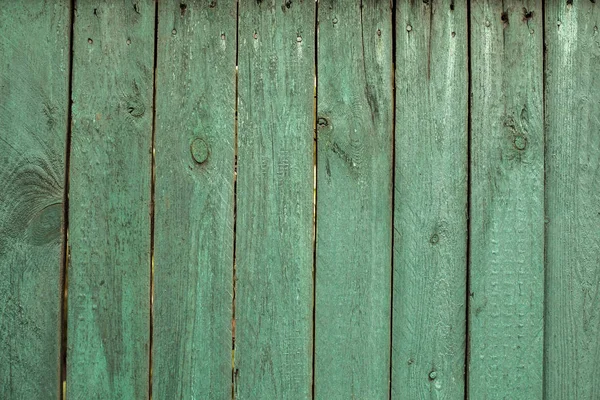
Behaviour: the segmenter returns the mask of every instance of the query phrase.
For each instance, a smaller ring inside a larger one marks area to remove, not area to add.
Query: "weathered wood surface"
[[[273,0],[243,1],[239,2],[238,147],[236,254],[236,282],[235,390],[237,399],[304,399],[310,397],[312,381],[313,225],[313,164],[315,3],[311,1],[285,3]]]
[[[396,88],[394,258],[392,399],[464,399],[464,372],[466,333],[467,222],[468,77],[467,40],[467,1],[414,2],[406,0],[397,3],[396,20]]]
[[[542,399],[544,300],[544,146],[543,123],[543,29],[541,0],[499,2],[488,0],[471,3],[471,80],[472,84],[471,131],[470,271],[469,342],[468,390],[470,397],[476,399]]]
[[[317,222],[315,352],[315,397],[319,399],[344,399],[348,398],[379,399],[387,398],[389,393],[391,303],[392,187],[393,121],[392,14],[389,2],[369,1],[342,2],[335,0],[319,1],[318,69],[317,96]]]
[[[561,2],[545,1],[547,58],[546,67],[546,207],[547,213],[546,286],[545,377],[544,398],[549,400],[568,399],[600,399],[600,378],[596,372],[600,361],[600,107],[600,6],[591,1]]]
[[[544,0],[323,1],[232,0],[33,1],[21,3],[0,0],[0,389],[1,399],[58,399],[61,393],[61,369],[66,367],[67,399],[229,398],[502,399],[600,399],[600,379],[593,373],[600,358],[600,195],[597,190],[600,165],[600,17],[594,1]],[[62,358],[61,306],[65,249],[68,253],[67,364]],[[72,86],[71,137],[69,141],[69,90]],[[65,219],[66,187],[70,206]]]
[[[189,1],[184,5],[177,1],[160,1],[158,7],[158,38],[156,80],[156,124],[155,135],[156,169],[154,257],[153,372],[153,397],[158,399],[183,398],[231,399],[232,314],[234,162],[235,131],[236,1],[207,2]]]
[[[69,399],[147,399],[149,394],[150,306],[151,180],[155,3],[151,1],[97,3],[79,0],[75,14],[73,39],[72,130],[70,175],[69,242],[70,248],[68,308],[67,395]]]
[[[67,134],[68,104],[70,7],[67,1],[51,3],[37,0],[26,3],[26,7],[18,2],[1,2],[0,7],[0,317],[0,399],[59,399],[60,388],[61,323],[63,224],[63,202],[65,183],[65,154]]]

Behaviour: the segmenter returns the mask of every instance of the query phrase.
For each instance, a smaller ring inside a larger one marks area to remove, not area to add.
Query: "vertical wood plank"
[[[472,97],[471,122],[470,281],[469,331],[470,355],[468,377],[470,398],[478,399],[526,398],[537,399],[542,397],[544,274],[544,150],[543,121],[543,32],[541,0],[503,1],[482,0],[471,3],[471,61]]]
[[[155,140],[156,164],[154,260],[153,388],[153,397],[161,399],[176,398],[231,399],[231,335],[233,268],[233,197],[235,121],[236,2],[160,1],[159,5],[156,92],[156,119]]]
[[[394,287],[392,397],[400,399],[420,399],[425,398],[464,399],[466,311],[467,243],[468,86],[467,45],[468,41],[466,1],[443,0],[417,3],[406,0],[398,3],[396,29],[396,146],[394,214]]]
[[[155,4],[150,0],[131,2],[102,2],[78,0],[75,14],[74,33],[72,104],[72,133],[69,218],[70,224],[69,303],[68,307],[67,398],[148,399],[149,375],[150,250],[151,237],[150,224],[151,170]]]
[[[392,159],[393,110],[392,26],[390,2],[372,0],[345,2],[326,0],[319,3],[318,66],[317,113],[318,117],[316,297],[315,342],[315,398],[322,399],[352,398],[384,399],[389,395],[391,300]]]
[[[600,193],[598,189],[600,181],[600,8],[593,1],[557,2],[547,1],[545,5],[547,54],[546,71],[546,189],[547,231],[546,274],[545,389],[544,398],[549,400],[562,399],[600,399],[600,379],[597,373],[600,354]]]
[[[236,330],[235,363],[236,394],[238,399],[309,398],[311,389],[312,349],[313,182],[314,66],[315,3],[311,1],[288,2],[271,0],[243,0],[239,3],[238,150],[236,255]]]
[[[36,0],[22,4],[18,2],[2,2],[0,9],[0,187],[0,310],[0,399],[58,399],[60,391],[61,321],[63,225],[63,202],[65,182],[65,153],[67,132],[68,100],[70,10],[69,1],[49,2]]]

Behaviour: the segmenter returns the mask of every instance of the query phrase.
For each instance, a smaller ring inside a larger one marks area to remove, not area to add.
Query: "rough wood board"
[[[276,398],[303,399],[310,397],[312,378],[312,341],[313,189],[314,59],[315,3],[311,1],[291,2],[287,5],[280,1],[265,0],[261,1],[243,1],[239,3],[238,152],[236,256],[236,324],[235,369],[236,399]]]
[[[73,399],[147,399],[149,386],[150,260],[151,229],[150,221],[153,76],[155,5],[151,0],[132,2],[100,2],[78,0],[74,23],[73,81],[72,88],[72,139],[70,173],[70,236],[67,373],[67,397]]]
[[[393,117],[392,14],[389,1],[359,1],[345,2],[326,0],[319,3],[319,12],[317,110],[318,120],[316,301],[315,338],[315,399],[385,399],[389,394],[391,300],[392,189]]]
[[[69,58],[70,8],[67,0],[53,3],[36,0],[23,5],[17,2],[2,2],[0,9],[0,187],[0,314],[0,399],[58,399],[60,390],[61,317],[63,225],[63,202],[65,182],[65,153],[67,133]]]
[[[599,5],[590,1],[560,2],[547,1],[545,5],[547,54],[546,71],[546,184],[547,235],[546,282],[545,380],[544,398],[549,400],[566,399],[600,399],[600,378],[597,373],[600,356],[600,210],[599,174],[600,168],[600,12]]]
[[[543,123],[543,32],[541,0],[499,2],[488,0],[471,3],[471,67],[472,97],[471,120],[470,281],[468,392],[472,399],[504,399],[509,398],[542,399],[544,280],[544,146]]]
[[[179,1],[160,1],[159,6],[156,93],[156,128],[155,135],[156,169],[154,248],[153,381],[153,396],[160,399],[175,398],[231,399],[231,386],[233,251],[234,144],[235,131],[236,1],[205,2],[188,1],[182,6]],[[209,153],[204,161],[203,150]]]
[[[464,399],[466,323],[467,233],[468,65],[467,1],[448,0],[416,3],[406,0],[398,3],[396,27],[396,91],[394,255],[394,286],[392,398],[405,399]]]

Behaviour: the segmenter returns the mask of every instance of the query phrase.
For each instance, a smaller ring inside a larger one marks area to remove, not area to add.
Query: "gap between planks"
[[[158,24],[159,14],[158,1],[155,1],[154,42],[153,73],[152,121],[151,154],[151,170],[150,223],[150,252],[150,279],[149,302],[150,306],[149,317],[149,355],[148,360],[149,364],[148,369],[148,398],[152,400],[153,376],[153,349],[154,307],[153,303],[154,297],[154,258],[155,248],[154,244],[155,232],[155,198],[156,176],[156,159],[155,155],[156,131],[156,101],[158,49]]]
[[[61,341],[60,342],[60,367],[59,376],[60,380],[59,387],[59,398],[66,400],[67,335],[68,321],[67,319],[68,307],[68,270],[70,253],[69,248],[69,194],[70,172],[70,163],[72,128],[72,87],[73,65],[73,32],[75,12],[75,4],[76,0],[70,0],[69,5],[69,47],[68,82],[67,126],[65,150],[65,181],[63,199],[63,235],[61,291],[60,330]]]

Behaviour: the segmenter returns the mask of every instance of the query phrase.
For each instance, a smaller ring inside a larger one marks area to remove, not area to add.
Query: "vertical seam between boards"
[[[544,203],[543,222],[543,229],[544,235],[543,246],[543,270],[544,286],[543,311],[542,315],[543,321],[542,348],[542,398],[546,399],[546,375],[545,371],[547,354],[546,351],[546,317],[547,269],[547,226],[546,222],[547,214],[547,206],[546,191],[547,187],[546,176],[546,156],[547,152],[546,131],[546,69],[547,63],[545,7],[545,1],[541,0],[542,40],[542,119],[543,161],[543,199]]]
[[[393,351],[394,295],[394,246],[395,196],[396,164],[396,153],[395,149],[396,137],[396,10],[396,1],[390,0],[391,13],[392,43],[392,69],[391,73],[392,81],[392,136],[391,144],[392,150],[391,190],[391,254],[390,261],[391,265],[390,274],[390,316],[389,367],[388,398],[392,400],[393,382]]]
[[[154,282],[154,254],[155,224],[155,195],[156,163],[155,156],[156,124],[157,114],[156,107],[157,79],[158,21],[159,15],[158,0],[155,0],[154,31],[153,77],[152,122],[151,149],[150,152],[151,157],[150,218],[150,264],[149,311],[149,338],[148,367],[148,398],[152,400],[153,378],[152,374],[153,360],[153,319],[154,315],[153,310]]]
[[[466,145],[467,149],[467,182],[466,229],[466,286],[465,295],[466,299],[465,316],[465,339],[464,362],[464,399],[468,400],[469,396],[469,372],[470,350],[470,311],[471,289],[470,285],[471,239],[471,230],[470,226],[471,222],[470,216],[471,212],[471,184],[472,180],[471,171],[471,150],[472,128],[472,116],[471,112],[472,104],[472,93],[471,46],[471,23],[470,19],[471,15],[470,1],[466,1],[466,8],[467,46],[467,141]]]
[[[318,10],[319,2],[315,0],[314,35],[314,73],[313,94],[314,98],[313,117],[313,222],[313,238],[312,283],[312,346],[311,375],[311,398],[315,399],[316,355],[316,294],[317,242],[317,205],[318,149],[318,135],[317,130],[318,108],[318,39],[319,31]]]
[[[238,95],[239,91],[238,86],[238,66],[239,44],[239,1],[236,1],[236,23],[235,28],[236,32],[235,57],[235,79],[234,84],[235,88],[234,111],[234,133],[233,186],[233,199],[232,256],[232,288],[231,313],[231,399],[235,399],[236,395],[237,375],[235,361],[235,347],[236,325],[236,274],[237,218],[237,183],[238,161]]]
[[[65,166],[63,204],[63,241],[61,263],[61,274],[60,291],[61,295],[60,310],[60,342],[59,391],[59,399],[66,399],[67,357],[67,335],[68,321],[67,317],[68,307],[67,303],[68,299],[68,275],[69,253],[68,235],[69,233],[69,209],[70,165],[72,127],[72,99],[73,57],[73,40],[75,9],[75,0],[70,0],[69,4],[70,8],[69,13],[69,50],[68,57],[69,61],[68,68],[68,85],[66,141],[65,146]]]

